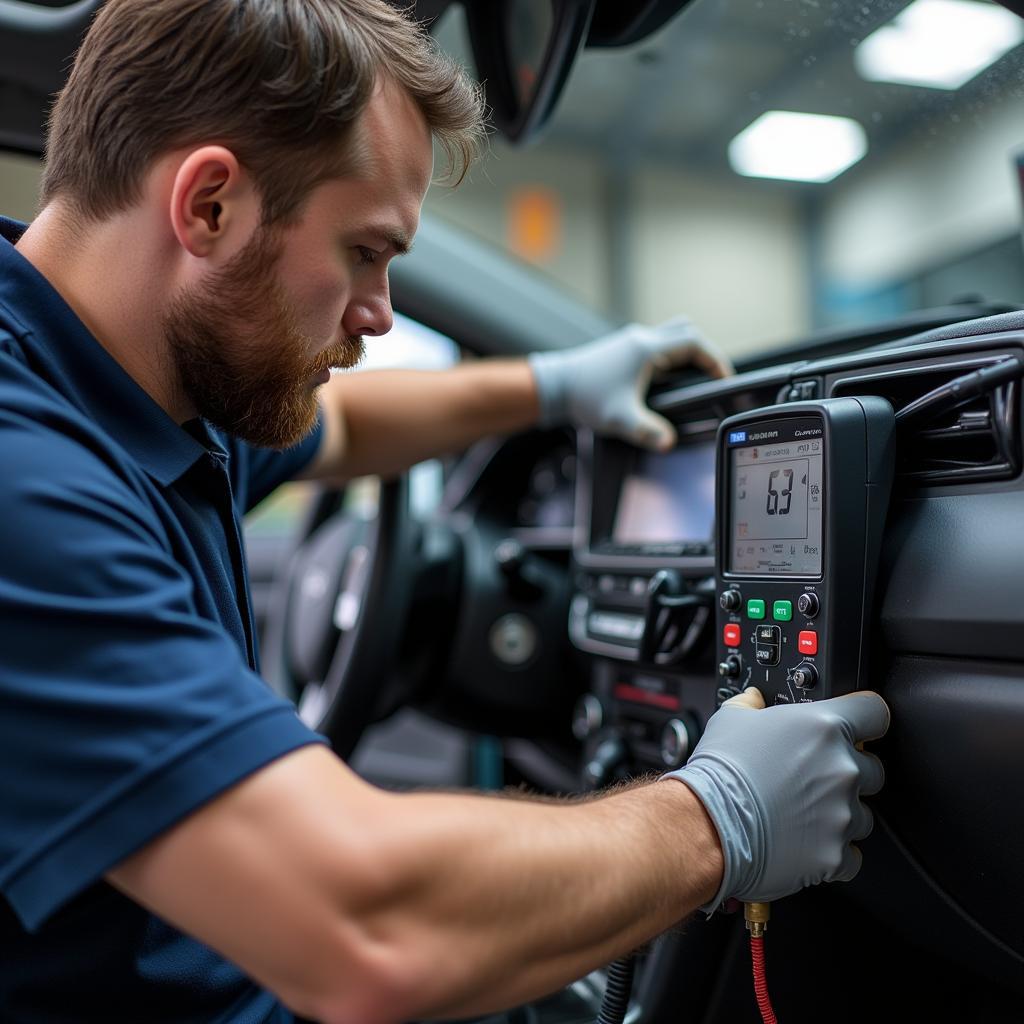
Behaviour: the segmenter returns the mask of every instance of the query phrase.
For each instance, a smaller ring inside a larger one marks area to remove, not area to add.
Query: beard
[[[281,247],[272,232],[263,227],[230,263],[198,287],[184,289],[171,301],[163,319],[164,333],[182,392],[200,416],[215,426],[254,446],[281,449],[292,446],[313,430],[318,412],[315,378],[332,367],[352,367],[363,357],[363,338],[353,335],[311,357],[316,345],[298,326],[298,319],[276,278],[275,270]]]

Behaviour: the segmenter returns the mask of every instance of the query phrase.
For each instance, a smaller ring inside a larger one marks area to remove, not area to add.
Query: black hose
[[[635,967],[635,957],[629,956],[615,961],[608,968],[605,992],[596,1024],[623,1024],[628,1008]]]

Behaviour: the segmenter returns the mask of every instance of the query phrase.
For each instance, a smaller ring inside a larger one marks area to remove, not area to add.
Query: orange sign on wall
[[[509,196],[507,225],[509,249],[521,258],[531,263],[542,264],[551,261],[557,254],[561,245],[561,204],[558,195],[550,189],[537,186],[514,190]]]

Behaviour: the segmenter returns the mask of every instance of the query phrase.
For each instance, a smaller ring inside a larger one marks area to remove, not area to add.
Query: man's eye
[[[364,246],[357,246],[356,249],[360,257],[360,265],[371,265],[375,263],[378,254],[373,250]]]

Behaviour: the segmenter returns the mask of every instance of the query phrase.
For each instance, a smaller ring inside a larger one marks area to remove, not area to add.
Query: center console
[[[679,444],[668,453],[644,452],[614,441],[585,437],[577,501],[584,511],[586,528],[579,533],[574,554],[576,573],[569,627],[573,645],[591,656],[592,689],[578,708],[573,730],[586,744],[586,778],[597,787],[633,770],[678,766],[685,761],[714,705],[705,680],[714,677],[713,654],[707,642],[713,622],[715,548],[716,434],[721,416],[713,414],[681,422]]]

